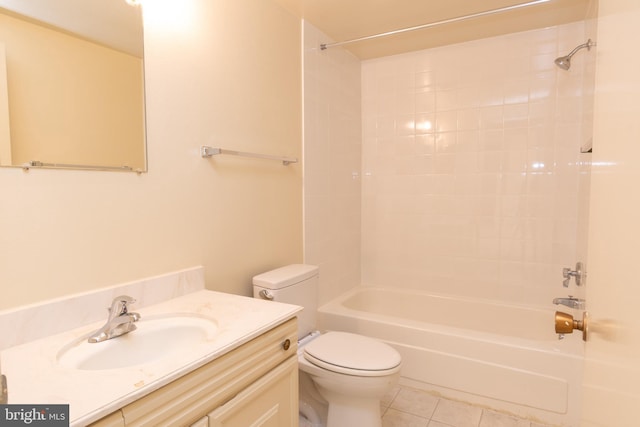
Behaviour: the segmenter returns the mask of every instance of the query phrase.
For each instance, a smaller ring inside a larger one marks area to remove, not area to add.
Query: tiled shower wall
[[[320,44],[331,42],[326,36],[306,22],[304,28],[304,235],[304,262],[320,266],[320,302],[323,303],[360,284],[361,204],[361,108],[360,60],[342,49],[319,50]]]
[[[588,161],[589,154],[579,154],[590,140],[588,99],[585,69],[587,55],[594,55],[585,49],[573,57],[571,71],[559,70],[552,61],[586,41],[584,23],[574,23],[362,62],[362,284],[410,288],[548,306],[552,297],[563,295],[561,268],[575,265],[578,236],[580,165]],[[333,214],[339,205],[334,204],[327,212]],[[345,251],[334,246],[326,251]],[[318,155],[307,150],[305,157]]]
[[[575,287],[565,290],[561,285],[561,268],[574,265],[584,250],[586,239],[578,230],[584,230],[586,200],[588,196],[589,155],[578,151],[589,144],[595,54],[585,50],[575,55],[569,73],[553,66],[553,59],[587,40],[583,22],[362,62],[342,49],[319,50],[319,44],[332,41],[314,27],[305,22],[305,184],[305,262],[321,266],[320,302],[325,302],[359,284],[402,287],[549,306],[550,297],[581,294]]]

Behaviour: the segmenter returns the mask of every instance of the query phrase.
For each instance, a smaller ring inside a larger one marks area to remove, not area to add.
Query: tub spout
[[[585,307],[585,301],[584,299],[580,299],[570,296],[567,298],[554,298],[553,300],[553,304],[560,305],[564,305],[571,308],[576,309],[583,310]]]

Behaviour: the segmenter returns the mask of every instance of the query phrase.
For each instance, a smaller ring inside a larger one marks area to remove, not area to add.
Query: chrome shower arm
[[[571,58],[575,53],[584,48],[587,48],[589,51],[594,44],[591,39],[587,39],[589,40],[587,42],[580,45],[575,48],[567,55],[565,56]]]

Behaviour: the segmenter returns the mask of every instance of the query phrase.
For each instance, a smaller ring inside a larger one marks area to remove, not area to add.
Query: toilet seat
[[[304,346],[304,358],[311,363],[326,370],[342,374],[357,376],[384,376],[398,372],[400,368],[401,356],[395,349],[381,342],[361,335],[343,332],[332,331],[321,335]]]

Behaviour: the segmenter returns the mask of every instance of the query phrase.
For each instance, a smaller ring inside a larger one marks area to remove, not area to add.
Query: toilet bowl
[[[264,273],[254,277],[254,297],[304,306],[298,317],[299,333],[298,360],[301,380],[300,385],[300,407],[313,415],[305,415],[306,420],[315,427],[326,420],[326,427],[347,427],[356,426],[381,427],[380,400],[398,381],[401,363],[401,357],[395,349],[377,340],[357,334],[335,331],[320,333],[314,330],[317,302],[318,266],[295,264]],[[309,397],[312,402],[303,401]]]
[[[328,403],[327,427],[367,426],[376,427],[381,426],[380,399],[398,382],[401,358],[399,354],[387,345],[367,337],[349,333],[332,331],[321,335],[306,345],[298,358],[300,370],[310,376],[319,393]]]

